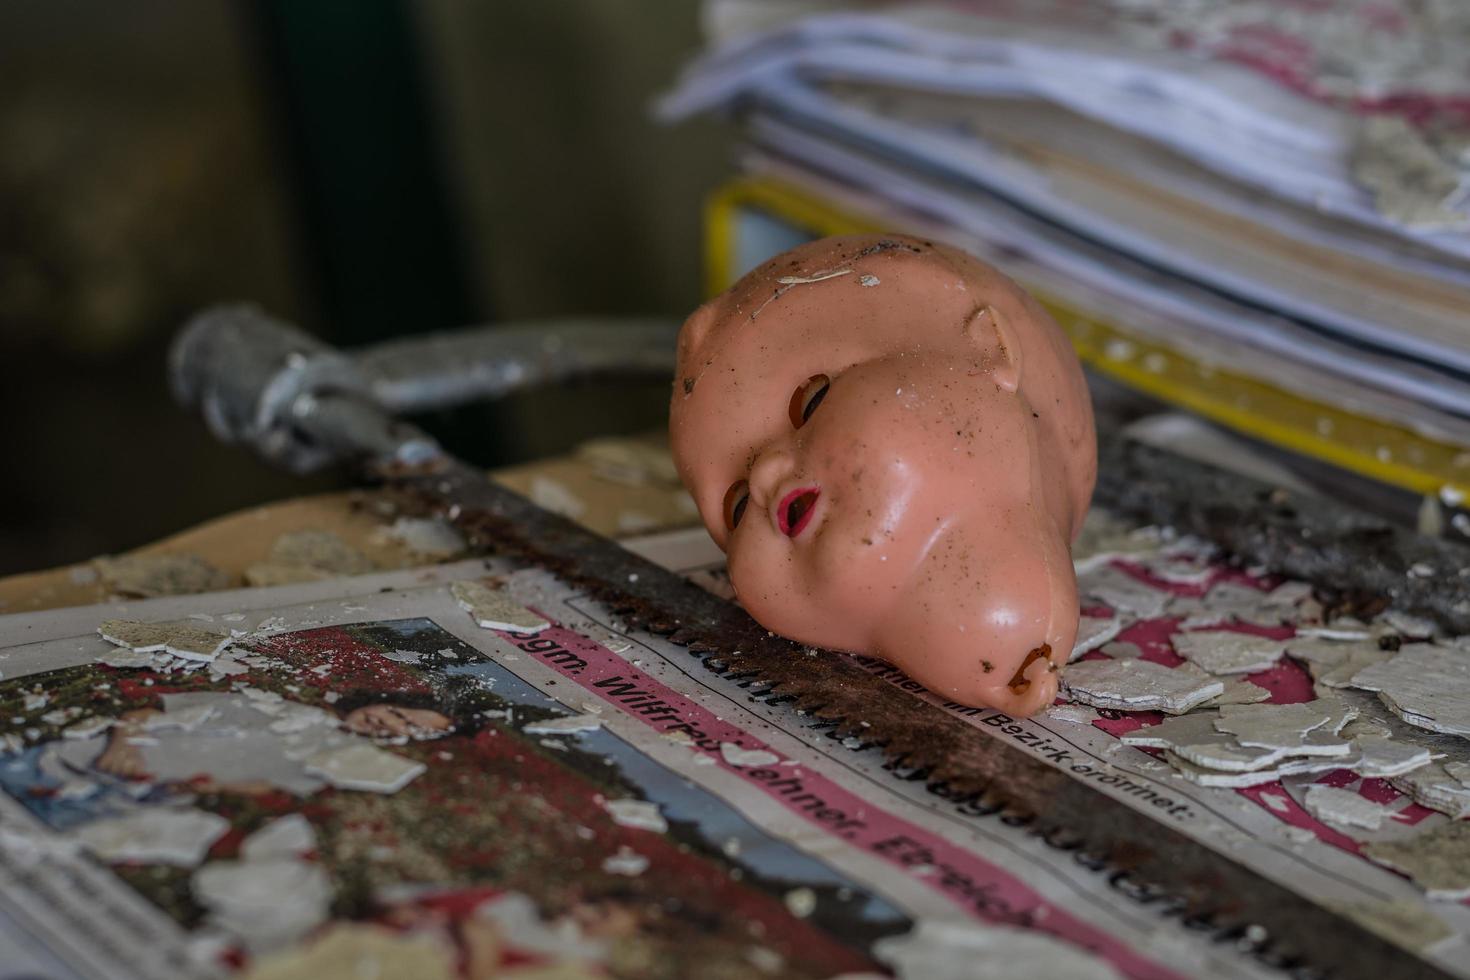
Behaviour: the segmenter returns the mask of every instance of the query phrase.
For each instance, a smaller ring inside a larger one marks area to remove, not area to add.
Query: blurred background
[[[655,315],[675,320],[769,255],[815,235],[898,230],[953,243],[1001,267],[1047,307],[1074,345],[1112,424],[1127,436],[1361,506],[1428,534],[1470,538],[1470,7],[1461,0],[701,0],[452,3],[447,0],[208,0],[187,4],[62,1],[0,7],[0,364],[0,415],[13,447],[0,488],[0,574],[119,552],[248,505],[339,485],[337,477],[289,478],[214,440],[165,390],[166,344],[190,313],[223,300],[249,300],[341,347],[477,323],[578,316]],[[591,438],[662,429],[666,383],[566,385],[419,421],[459,456],[490,468],[556,455]]]
[[[61,1],[0,6],[0,365],[0,418],[10,450],[0,483],[0,575],[127,549],[238,507],[337,485],[341,477],[294,478],[269,469],[244,451],[220,445],[167,394],[164,357],[170,336],[193,311],[222,299],[249,299],[341,346],[478,322],[576,314],[686,314],[701,299],[700,208],[730,168],[723,124],[705,118],[671,130],[652,121],[648,106],[699,47],[698,6],[676,0],[469,4],[388,0],[135,2]],[[644,431],[664,423],[667,388],[655,385],[579,388],[528,395],[439,423],[451,447],[487,467],[548,455],[596,434]]]

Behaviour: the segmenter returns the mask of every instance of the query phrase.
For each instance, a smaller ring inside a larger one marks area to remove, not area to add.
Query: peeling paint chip
[[[619,847],[617,852],[603,861],[601,867],[604,872],[629,877],[637,877],[649,868],[650,862],[648,858],[633,851],[625,845]]]
[[[231,641],[230,637],[211,632],[190,624],[172,623],[148,623],[126,620],[106,620],[98,628],[98,633],[109,642],[141,654],[162,651],[184,659],[202,662],[212,661]]]
[[[1172,598],[1171,593],[1156,588],[1143,582],[1114,566],[1106,565],[1085,572],[1078,580],[1079,593],[1102,602],[1118,613],[1129,613],[1145,619],[1156,618],[1164,613]]]
[[[610,815],[615,823],[621,826],[661,833],[666,832],[668,827],[656,803],[629,798],[625,799],[604,801],[603,807]]]
[[[725,762],[731,766],[742,767],[768,766],[776,764],[780,761],[780,757],[769,751],[758,749],[745,749],[731,742],[721,742],[720,751]]]
[[[1308,787],[1304,799],[1305,808],[1316,818],[1335,827],[1354,827],[1377,831],[1393,812],[1382,805],[1367,799],[1352,791],[1319,784]]]
[[[229,821],[217,815],[190,808],[150,807],[132,814],[88,822],[74,832],[81,844],[103,861],[157,863],[192,868],[201,862],[211,846],[230,829]]]
[[[1454,901],[1470,897],[1470,822],[1453,821],[1403,840],[1369,842],[1363,850],[1373,860],[1407,875],[1426,892],[1428,899]]]
[[[1384,705],[1409,724],[1445,734],[1470,735],[1470,657],[1463,651],[1426,644],[1404,646],[1397,655],[1388,660],[1368,666],[1354,675],[1349,682],[1353,687],[1377,692]]]
[[[423,764],[390,753],[370,744],[354,743],[316,753],[305,760],[304,766],[307,773],[324,779],[336,788],[388,794],[397,792],[427,770]]]
[[[1185,632],[1175,636],[1170,640],[1175,650],[1181,657],[1212,674],[1240,674],[1253,673],[1269,669],[1281,658],[1285,641],[1269,639],[1245,633],[1231,631]]]
[[[1063,704],[1049,706],[1043,714],[1047,719],[1070,724],[1085,725],[1090,724],[1100,717],[1096,710],[1084,705]]]
[[[1225,691],[1225,683],[1188,664],[1172,669],[1147,660],[1099,660],[1080,662],[1069,666],[1062,676],[1062,684],[1072,699],[1095,707],[1129,711],[1159,710],[1169,714],[1182,714]]]
[[[436,559],[447,559],[463,553],[469,548],[465,538],[455,526],[442,518],[427,518],[399,517],[387,531],[388,535],[413,552]]]
[[[873,947],[875,956],[900,977],[928,980],[994,980],[1035,977],[1050,980],[1115,980],[1120,976],[1108,962],[1040,930],[967,922],[923,919],[907,934],[882,938]]]
[[[106,587],[112,592],[142,597],[194,594],[219,590],[229,587],[230,577],[194,554],[144,555],[98,558],[93,562]]]
[[[1069,660],[1075,661],[1087,653],[1099,648],[1116,638],[1126,624],[1122,617],[1097,617],[1084,615],[1080,618],[1077,636]]]
[[[526,635],[538,633],[550,627],[551,623],[518,603],[502,590],[492,589],[477,581],[462,580],[451,583],[451,592],[461,608],[470,614],[478,626],[488,629],[496,629]]]
[[[601,718],[590,715],[572,715],[532,722],[522,730],[527,734],[546,735],[559,734],[572,734],[599,730],[602,726]]]
[[[1304,755],[1342,757],[1351,754],[1350,742],[1338,734],[1347,723],[1357,716],[1357,709],[1340,703],[1318,701],[1309,703],[1232,705],[1222,708],[1215,725],[1217,729],[1234,735],[1243,746],[1287,751],[1292,755]]]

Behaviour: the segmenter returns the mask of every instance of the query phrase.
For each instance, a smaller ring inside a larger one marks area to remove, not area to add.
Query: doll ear
[[[676,365],[682,390],[686,396],[692,393],[695,380],[700,372],[697,361],[719,313],[716,303],[712,301],[701,306],[690,315],[679,331],[676,347]]]
[[[709,301],[697,308],[686,320],[680,330],[678,337],[678,346],[681,353],[692,352],[702,346],[718,314],[716,301]]]
[[[972,315],[965,328],[970,339],[981,352],[989,374],[998,385],[1013,392],[1018,389],[1021,370],[1021,350],[1015,334],[1004,316],[994,306],[984,306]]]

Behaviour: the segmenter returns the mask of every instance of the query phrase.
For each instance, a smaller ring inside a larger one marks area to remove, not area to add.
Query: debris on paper
[[[1187,663],[1172,669],[1147,660],[1098,660],[1078,662],[1069,666],[1062,676],[1063,687],[1071,698],[1094,707],[1130,711],[1158,710],[1170,714],[1182,714],[1223,693],[1225,686],[1222,681]]]
[[[587,505],[561,482],[544,476],[535,476],[531,482],[529,495],[533,503],[546,510],[574,520],[586,512]]]
[[[526,635],[538,633],[550,627],[551,623],[512,599],[503,589],[491,589],[479,581],[461,580],[451,583],[450,590],[460,607],[470,614],[478,626],[488,629],[496,629]]]
[[[245,838],[240,847],[241,858],[248,861],[300,857],[314,851],[317,846],[316,832],[308,820],[299,813],[293,813],[273,820]]]
[[[1145,619],[1156,618],[1164,614],[1172,598],[1171,594],[1153,587],[1112,565],[1105,565],[1085,572],[1078,580],[1078,589],[1080,595],[1102,602],[1117,613],[1128,614]]]
[[[720,747],[720,753],[726,763],[735,767],[753,767],[774,765],[780,761],[780,756],[768,751],[759,749],[745,749],[731,742],[721,742]]]
[[[1222,581],[1215,584],[1200,598],[1178,597],[1173,604],[1172,612],[1187,614],[1181,625],[1185,630],[1231,623],[1252,623],[1260,625],[1275,625],[1281,620],[1281,611],[1267,605],[1264,601],[1268,594],[1254,588],[1231,581]]]
[[[318,530],[299,530],[280,535],[272,544],[269,560],[279,564],[305,566],[340,575],[359,575],[374,571],[375,565],[368,557],[333,532]]]
[[[288,564],[275,562],[259,562],[248,566],[243,573],[247,585],[257,588],[266,588],[324,580],[334,577],[334,572],[305,565]]]
[[[1389,901],[1368,901],[1360,903],[1329,905],[1334,909],[1370,931],[1406,949],[1419,951],[1453,934],[1453,930],[1443,921],[1431,914],[1420,904],[1403,900]]]
[[[1425,644],[1404,646],[1393,658],[1364,668],[1353,676],[1350,682],[1353,687],[1376,692],[1387,707],[1409,724],[1432,731],[1465,736],[1470,734],[1470,658],[1464,651]]]
[[[1242,746],[1285,751],[1290,754],[1340,757],[1347,756],[1351,750],[1350,742],[1338,736],[1343,727],[1357,715],[1357,709],[1341,703],[1319,701],[1305,703],[1233,705],[1222,708],[1215,724],[1217,730],[1235,735]]]
[[[601,865],[602,870],[610,874],[632,877],[636,877],[642,874],[651,865],[648,858],[623,845],[619,847],[618,851],[604,860]]]
[[[1466,207],[1465,177],[1452,161],[1442,156],[1417,128],[1398,116],[1373,113],[1360,121],[1350,157],[1353,179],[1372,194],[1376,209],[1388,219],[1405,227],[1426,230],[1461,230],[1470,227],[1470,208]]]
[[[1353,738],[1354,759],[1348,768],[1366,778],[1389,778],[1407,775],[1430,764],[1435,758],[1432,748],[1400,741],[1379,735],[1364,734]]]
[[[1048,707],[1044,712],[1045,717],[1052,720],[1070,724],[1087,725],[1101,717],[1096,710],[1085,705],[1067,704],[1055,704]]]
[[[1272,697],[1269,690],[1246,679],[1228,679],[1223,693],[1205,702],[1201,707],[1208,708],[1218,708],[1225,705],[1262,703]]]
[[[1470,822],[1452,821],[1402,840],[1368,842],[1363,851],[1373,860],[1407,875],[1424,890],[1429,899],[1455,901],[1470,897]]]
[[[94,564],[105,586],[113,593],[146,598],[164,596],[193,594],[222,590],[230,586],[230,576],[197,556],[189,554],[115,556],[94,559]]]
[[[602,728],[602,719],[590,714],[571,715],[537,721],[526,725],[523,730],[526,734],[546,735],[571,734],[594,731]]]
[[[1433,760],[1424,765],[1390,778],[1390,784],[1396,789],[1410,796],[1416,803],[1445,814],[1455,820],[1470,817],[1470,764],[1452,762],[1445,764],[1438,760]]]
[[[454,948],[431,933],[421,932],[400,933],[381,926],[338,921],[331,924],[323,932],[306,943],[254,960],[242,980],[361,980],[365,978],[384,978],[411,977],[415,980],[452,980],[462,975],[457,967]]]
[[[1335,828],[1359,828],[1367,830],[1378,830],[1392,815],[1392,811],[1383,805],[1367,799],[1355,792],[1320,784],[1315,784],[1307,788],[1304,798],[1304,806],[1316,818]]]
[[[679,485],[680,481],[669,450],[665,447],[626,438],[610,437],[586,441],[577,447],[576,458],[589,464],[595,475],[610,482],[631,486],[644,486],[652,483],[673,486]]]
[[[808,887],[799,887],[786,892],[783,898],[783,902],[792,915],[798,918],[807,918],[815,912],[819,900],[814,890]]]
[[[117,650],[113,650],[98,656],[95,661],[102,665],[118,669],[148,669],[158,665],[160,659],[149,653],[140,652],[124,648]]]
[[[924,919],[908,933],[879,940],[873,947],[875,957],[893,970],[900,980],[1011,980],[1018,977],[1044,977],[1048,980],[1115,980],[1119,976],[1110,964],[1042,931],[972,922]]]
[[[278,948],[300,939],[327,919],[334,893],[329,875],[320,864],[290,858],[275,857],[256,860],[210,862],[194,873],[190,883],[194,897],[209,913],[210,923],[239,939],[250,952],[261,952]]]
[[[604,801],[603,806],[615,823],[621,826],[661,833],[667,832],[667,823],[656,803],[630,798]]]
[[[85,823],[74,832],[81,844],[100,859],[108,863],[129,862],[159,863],[182,867],[194,867],[202,861],[212,845],[230,829],[229,821],[218,815],[190,808],[149,807],[126,815],[95,820]]]
[[[1349,687],[1354,675],[1365,668],[1390,659],[1394,654],[1382,650],[1375,641],[1341,641],[1310,637],[1303,638],[1299,636],[1286,641],[1286,651],[1289,656],[1305,663],[1314,680],[1320,685],[1332,688]]]
[[[231,641],[231,637],[208,631],[190,623],[148,623],[126,620],[105,620],[98,628],[98,633],[109,642],[137,653],[165,652],[177,657],[202,662],[212,661]]]
[[[373,745],[357,742],[330,748],[312,755],[305,760],[305,771],[310,775],[318,776],[337,788],[389,794],[397,792],[427,770],[424,764],[395,755]]]
[[[420,518],[403,516],[398,518],[386,531],[386,535],[412,552],[433,559],[447,559],[466,553],[468,545],[462,533],[450,522],[442,518]]]
[[[1118,558],[1134,558],[1155,554],[1160,550],[1161,534],[1157,528],[1136,529],[1099,508],[1092,508],[1087,514],[1082,527],[1071,548],[1077,575],[1083,575]]]
[[[1261,672],[1269,669],[1281,658],[1285,641],[1265,638],[1251,634],[1232,631],[1210,631],[1178,634],[1171,641],[1176,652],[1186,660],[1212,674],[1241,674]]]
[[[1069,661],[1073,661],[1115,639],[1125,626],[1124,618],[1118,616],[1108,617],[1098,617],[1084,615],[1080,617],[1077,637]]]

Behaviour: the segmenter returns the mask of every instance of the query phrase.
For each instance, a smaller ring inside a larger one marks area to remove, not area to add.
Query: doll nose
[[[781,484],[789,478],[795,467],[795,462],[787,447],[777,445],[767,447],[761,451],[752,465],[748,479],[752,503],[763,510],[768,509],[773,498]]]

